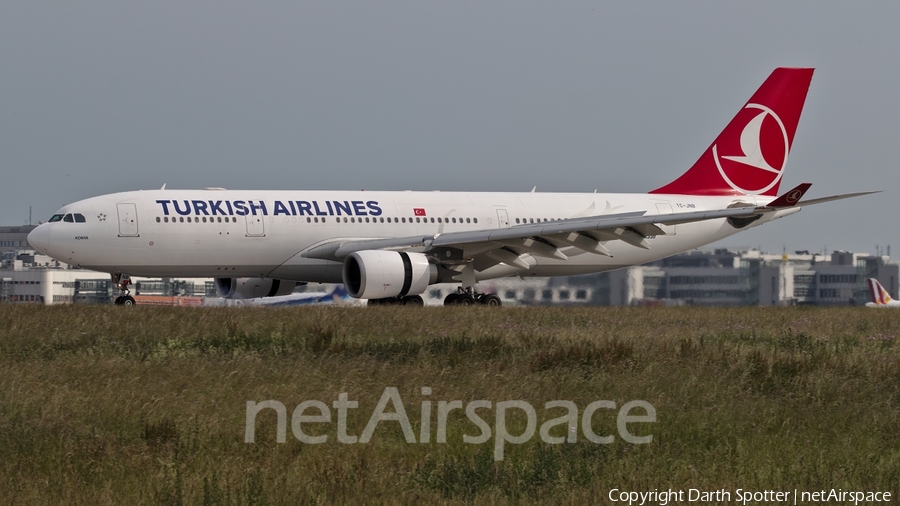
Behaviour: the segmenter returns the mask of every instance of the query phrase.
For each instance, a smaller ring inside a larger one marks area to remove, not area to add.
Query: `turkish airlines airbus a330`
[[[674,181],[646,194],[610,194],[372,191],[243,191],[218,189],[132,191],[101,196],[66,205],[28,235],[30,245],[45,254],[71,265],[109,273],[123,292],[116,304],[134,304],[127,291],[129,276],[168,277],[212,277],[221,296],[234,299],[286,295],[303,282],[343,283],[351,296],[380,304],[422,304],[421,294],[433,283],[459,282],[460,289],[446,298],[445,304],[501,304],[499,297],[475,290],[477,281],[508,276],[553,276],[592,273],[641,264],[698,247],[799,211],[804,206],[865,194],[858,193],[801,201],[810,184],[802,184],[778,197],[778,191],[814,69],[777,68],[690,169]]]

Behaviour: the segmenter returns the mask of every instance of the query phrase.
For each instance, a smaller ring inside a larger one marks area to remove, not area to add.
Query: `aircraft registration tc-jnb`
[[[131,191],[95,197],[66,205],[28,235],[29,243],[39,251],[70,265],[110,273],[122,293],[116,304],[133,305],[128,289],[130,276],[167,277],[213,277],[220,296],[237,299],[285,295],[304,282],[343,283],[351,297],[366,299],[372,304],[422,304],[421,293],[434,283],[459,283],[459,289],[447,297],[445,304],[501,304],[500,297],[475,290],[477,281],[510,276],[554,276],[593,273],[646,263],[704,245],[797,212],[805,206],[871,193],[867,191],[802,201],[810,183],[802,184],[778,196],[778,192],[813,72],[810,68],[776,68],[691,168],[668,184],[644,194],[590,193],[516,193],[385,191],[244,191],[219,189]]]

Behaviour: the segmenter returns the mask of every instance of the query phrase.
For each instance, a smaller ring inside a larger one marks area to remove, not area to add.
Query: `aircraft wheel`
[[[480,302],[486,306],[497,307],[501,306],[502,302],[499,296],[491,294],[490,295],[486,295],[481,298]]]
[[[136,302],[134,298],[130,296],[124,296],[121,301],[121,305],[126,306],[133,306],[137,303]]]
[[[475,304],[475,299],[472,297],[468,295],[461,295],[458,299],[457,304],[459,305],[466,306],[470,306],[474,304]]]
[[[418,307],[424,306],[424,301],[421,296],[417,295],[413,295],[415,296],[410,296],[404,297],[402,301],[403,305],[414,306],[420,306]]]
[[[455,293],[451,293],[446,296],[444,300],[444,305],[447,306],[456,305],[458,304],[459,294]]]

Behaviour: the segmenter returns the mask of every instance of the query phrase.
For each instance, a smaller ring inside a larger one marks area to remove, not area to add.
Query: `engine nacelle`
[[[430,284],[437,282],[438,270],[436,265],[430,264],[426,255],[419,253],[412,253],[376,250],[365,250],[350,254],[344,261],[343,272],[343,282],[349,294],[354,298],[375,299],[422,294]]]
[[[220,297],[227,299],[247,299],[263,297],[268,297],[288,295],[293,293],[297,283],[293,281],[285,281],[277,279],[265,278],[215,278],[214,282],[217,293]]]

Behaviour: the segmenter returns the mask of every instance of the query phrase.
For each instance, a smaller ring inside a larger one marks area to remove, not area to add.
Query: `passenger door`
[[[139,237],[136,204],[132,203],[118,203],[117,206],[119,229],[119,237]]]
[[[261,237],[265,236],[264,219],[263,215],[257,215],[247,214],[246,219],[247,237]]]
[[[497,213],[498,217],[499,225],[500,228],[509,228],[509,219],[508,214],[506,209],[497,209]]]

